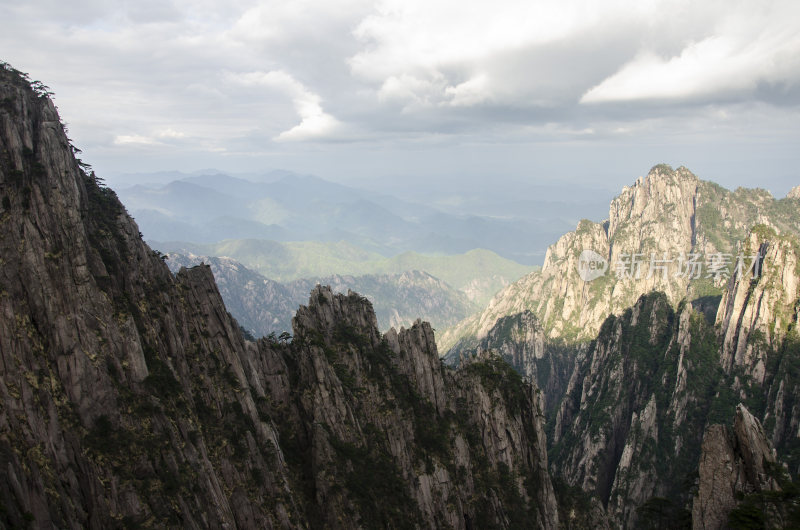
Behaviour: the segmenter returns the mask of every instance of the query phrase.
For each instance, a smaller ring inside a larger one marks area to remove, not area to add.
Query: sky
[[[617,190],[661,162],[688,167],[700,177],[729,186],[764,187],[781,197],[800,180],[800,1],[590,0],[473,2],[464,0],[353,0],[229,1],[145,0],[114,2],[102,0],[0,0],[0,58],[49,86],[81,156],[112,183],[121,174],[166,170],[193,171],[212,167],[236,173],[286,169],[351,184],[472,187],[495,186],[512,190],[518,182],[555,182]]]

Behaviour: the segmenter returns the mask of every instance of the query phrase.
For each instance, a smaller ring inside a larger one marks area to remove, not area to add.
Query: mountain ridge
[[[675,262],[683,255],[698,254],[705,260],[718,253],[729,253],[736,257],[738,242],[743,241],[751,227],[757,224],[767,224],[780,233],[800,234],[800,205],[792,198],[776,200],[765,190],[740,188],[731,192],[713,183],[701,180],[684,167],[674,169],[664,164],[655,166],[645,178],[639,178],[633,186],[625,187],[609,206],[609,219],[601,223],[582,220],[575,231],[565,234],[548,249],[543,267],[507,287],[493,298],[486,309],[447,330],[440,341],[443,350],[448,350],[460,340],[473,341],[484,337],[498,317],[530,310],[540,319],[548,336],[574,340],[590,340],[607,315],[620,312],[634,304],[638,297],[653,290],[664,291],[674,306],[686,296],[693,299],[710,294],[720,294],[726,278],[705,278],[706,272],[696,281],[674,275]],[[587,282],[578,275],[578,262],[582,250],[592,250],[605,260],[608,268],[602,277]],[[641,258],[639,277],[616,278],[617,267],[621,264],[629,267],[633,253]],[[672,259],[673,269],[664,274],[658,269],[650,276],[648,268],[651,255]]]
[[[545,436],[535,389],[493,363],[481,361],[462,371],[452,371],[440,363],[431,327],[426,322],[381,336],[370,302],[357,294],[337,295],[318,287],[294,318],[292,340],[248,342],[225,307],[209,267],[199,266],[171,274],[161,256],[144,243],[134,222],[111,191],[78,159],[48,93],[5,64],[0,69],[0,242],[0,367],[0,495],[3,500],[0,522],[5,527],[86,528],[149,525],[195,528],[354,527],[518,527],[522,520],[547,529],[558,527],[558,510],[548,472]],[[498,388],[498,379],[515,383]]]
[[[471,303],[481,305],[500,289],[533,268],[505,259],[491,251],[483,249],[473,249],[462,255],[424,255],[409,250],[389,258],[364,250],[345,241],[334,243],[308,242],[293,242],[285,243],[263,240],[231,240],[207,245],[172,242],[153,242],[153,247],[165,253],[192,254],[232,258],[271,280],[286,283],[307,278],[324,278],[332,275],[355,276],[382,274],[400,274],[412,270],[422,271],[443,281],[453,288],[465,294]]]
[[[175,274],[182,267],[190,267],[205,263],[211,267],[226,305],[239,323],[253,335],[259,337],[291,330],[291,321],[297,307],[306,302],[308,293],[318,284],[330,286],[336,292],[346,294],[350,289],[365,296],[373,303],[380,329],[385,331],[391,328],[410,327],[417,318],[429,321],[434,328],[443,328],[456,322],[474,310],[477,306],[468,300],[466,295],[427,273],[415,270],[392,274],[354,276],[346,275],[335,275],[322,278],[304,278],[285,283],[273,282],[232,259],[178,254],[168,254],[167,264]]]

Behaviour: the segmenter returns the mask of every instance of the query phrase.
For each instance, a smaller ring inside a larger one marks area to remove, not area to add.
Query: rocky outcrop
[[[314,486],[318,523],[324,526],[383,526],[400,517],[421,521],[427,526],[480,527],[496,525],[516,527],[522,523],[545,528],[555,528],[558,518],[555,498],[547,470],[547,456],[541,411],[533,388],[518,380],[514,394],[496,383],[515,373],[502,365],[481,362],[453,373],[439,362],[432,327],[419,321],[409,329],[391,330],[381,337],[369,300],[354,293],[335,295],[329,288],[317,287],[311,294],[309,306],[299,308],[293,322],[295,336],[290,349],[297,361],[287,361],[289,394],[273,393],[272,401],[291,403],[302,423],[292,419],[279,428],[281,433],[294,433],[288,442],[298,460],[313,463],[303,471],[303,479]]]
[[[598,498],[616,525],[636,529],[652,503],[659,503],[660,515],[676,524],[688,517],[685,507],[690,500],[683,482],[696,466],[703,427],[713,407],[709,399],[719,385],[717,344],[714,332],[703,315],[695,311],[690,304],[682,304],[676,314],[664,293],[654,293],[640,298],[636,304],[618,317],[609,317],[587,350],[579,354],[556,417],[553,436],[553,468],[560,478]]]
[[[800,338],[797,331],[798,313],[800,306],[800,245],[795,237],[789,234],[782,236],[765,226],[758,226],[743,243],[744,253],[758,256],[757,274],[745,272],[732,276],[722,299],[717,316],[721,345],[721,365],[730,379],[729,384],[739,399],[752,403],[754,412],[762,418],[770,441],[782,452],[789,453],[799,447],[800,405],[796,396],[800,395],[800,387],[795,366]],[[792,461],[793,472],[797,472],[799,463]]]
[[[299,299],[283,285],[262,276],[230,258],[201,256],[170,253],[167,257],[167,264],[172,272],[176,273],[182,268],[188,268],[204,264],[210,267],[227,308],[243,328],[255,337],[259,337],[291,330],[291,320],[298,306],[304,302],[310,289]]]
[[[738,404],[733,429],[725,425],[712,425],[707,428],[703,440],[699,468],[699,480],[698,493],[694,500],[692,510],[693,529],[712,530],[727,528],[730,513],[739,503],[744,495],[751,493],[777,489],[777,484],[765,467],[776,462],[775,452],[768,440],[760,423],[743,405]]]
[[[791,199],[800,199],[800,186],[796,186],[790,190],[787,195],[786,198]]]
[[[530,310],[525,312],[500,318],[484,338],[479,341],[462,341],[450,350],[442,360],[452,366],[459,366],[461,362],[475,355],[479,356],[486,352],[503,359],[527,380],[533,382],[541,390],[548,427],[552,427],[557,409],[573,369],[574,348],[546,339],[543,329],[537,317]]]
[[[800,473],[800,463],[795,456],[800,443],[800,385],[797,375],[799,284],[797,235],[800,231],[800,215],[791,198],[777,201],[765,190],[727,190],[696,178],[687,170],[658,166],[611,202],[609,222],[599,224],[582,221],[575,232],[563,236],[549,251],[543,269],[524,278],[497,295],[485,311],[447,332],[443,345],[458,341],[451,351],[461,353],[493,342],[496,351],[524,351],[525,343],[507,339],[504,345],[490,339],[505,322],[529,310],[540,322],[541,347],[528,347],[546,358],[552,344],[567,344],[574,367],[562,396],[554,413],[552,440],[553,470],[560,478],[597,498],[614,524],[631,528],[667,520],[679,526],[687,522],[691,503],[685,483],[699,462],[700,435],[708,424],[729,419],[737,402],[745,402],[763,422],[768,436],[780,454],[786,455],[791,473]],[[670,268],[667,274],[613,275],[631,254],[678,257],[702,256],[703,273],[691,279]],[[593,251],[602,274],[580,274],[578,267],[586,249]],[[709,274],[707,257],[724,256],[729,266],[720,275]],[[748,270],[752,255],[758,255],[755,277]],[[552,382],[539,380],[541,388]],[[525,374],[525,364],[516,367]]]
[[[227,310],[207,265],[170,273],[160,256],[142,242],[138,229],[114,196],[75,155],[44,88],[33,90],[23,76],[4,65],[0,70],[0,427],[0,525],[5,527],[104,528],[136,525],[196,528],[353,527],[558,527],[558,513],[549,476],[541,410],[536,392],[502,364],[481,361],[456,372],[440,364],[431,327],[423,322],[381,337],[370,301],[353,293],[342,296],[320,287],[293,320],[294,340],[248,342]]]
[[[722,298],[717,317],[722,339],[722,365],[728,374],[736,367],[743,368],[745,374],[761,385],[765,379],[768,350],[776,350],[784,337],[788,327],[796,317],[795,308],[800,298],[800,266],[797,239],[792,236],[779,236],[768,227],[760,226],[750,234],[743,247],[743,253],[748,256],[756,256],[756,262],[752,271],[747,270],[747,265],[733,275]]]
[[[530,310],[540,319],[547,337],[571,341],[588,341],[594,337],[608,314],[618,314],[634,304],[639,296],[655,290],[664,292],[674,307],[685,297],[691,299],[721,292],[735,265],[738,244],[755,224],[768,225],[779,234],[800,234],[800,214],[797,209],[775,200],[767,191],[739,189],[733,192],[699,179],[686,168],[674,170],[665,165],[658,165],[632,186],[626,188],[610,203],[608,220],[601,223],[582,220],[574,232],[567,233],[548,249],[542,269],[526,276],[498,293],[481,313],[472,316],[446,331],[439,345],[445,351],[464,338],[483,338],[499,318]],[[594,252],[597,260],[604,263],[604,274],[588,280],[577,271],[581,256],[585,250]],[[717,275],[708,265],[714,259],[725,272]],[[687,265],[692,258],[703,270]],[[728,257],[713,258],[721,252]]]
[[[686,518],[687,490],[685,483],[700,461],[700,435],[707,425],[721,422],[732,415],[737,402],[744,401],[764,424],[762,432],[786,458],[791,473],[797,473],[798,408],[797,345],[798,272],[796,239],[788,234],[781,237],[768,227],[756,226],[743,245],[744,251],[760,255],[758,275],[735,273],[722,296],[714,328],[710,323],[705,301],[693,305],[682,301],[675,313],[665,294],[646,295],[622,315],[609,317],[586,352],[576,355],[576,364],[557,412],[552,438],[554,466],[561,478],[599,498],[612,520],[625,527],[637,527],[642,517],[655,516],[678,523]],[[725,432],[712,430],[706,438],[721,440]],[[739,412],[741,425],[750,425],[749,415]]]

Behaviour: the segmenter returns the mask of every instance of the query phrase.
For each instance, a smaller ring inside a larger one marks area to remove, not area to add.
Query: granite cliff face
[[[527,310],[521,313],[500,318],[483,339],[476,341],[463,341],[449,351],[443,359],[448,365],[459,366],[476,354],[489,353],[504,360],[527,380],[533,382],[542,392],[547,428],[550,433],[555,421],[555,415],[573,369],[576,348],[562,344],[547,338],[539,321],[533,313]]]
[[[798,428],[800,424],[800,381],[797,370],[797,364],[800,357],[800,338],[797,325],[800,314],[800,244],[795,236],[779,235],[767,227],[758,226],[742,245],[750,252],[757,252],[762,265],[758,275],[754,278],[747,275],[734,275],[730,280],[719,307],[716,321],[720,336],[720,363],[726,374],[732,391],[762,419],[769,439],[780,451],[788,456],[793,473],[800,471],[800,461],[795,453],[798,446]]]
[[[600,500],[614,520],[624,527],[636,528],[640,509],[651,498],[665,499],[674,522],[686,517],[685,506],[689,499],[683,484],[696,465],[703,427],[712,407],[711,399],[718,380],[715,353],[715,336],[704,317],[687,305],[682,305],[676,314],[663,293],[654,293],[643,297],[619,317],[609,317],[603,325],[597,339],[579,356],[557,413],[553,437],[554,467],[564,479]]]
[[[735,264],[739,244],[755,224],[765,224],[780,234],[800,234],[800,213],[795,198],[776,200],[766,191],[741,189],[731,192],[713,183],[700,180],[686,168],[673,169],[659,164],[631,187],[627,187],[610,203],[608,220],[601,223],[582,220],[575,231],[564,235],[548,249],[542,269],[526,276],[497,294],[483,311],[448,329],[438,343],[444,352],[460,341],[483,338],[499,318],[530,310],[540,319],[547,337],[575,341],[588,341],[594,337],[608,314],[618,314],[634,304],[639,296],[655,290],[664,292],[674,307],[685,297],[692,299],[721,292]],[[607,265],[605,275],[585,282],[578,273],[579,257],[584,250],[593,250]],[[731,254],[727,273],[708,277],[708,262],[717,253]],[[703,268],[698,278],[694,278],[696,269],[686,268],[690,255],[696,255]]]
[[[740,401],[763,423],[764,433],[795,480],[800,470],[800,402],[800,340],[797,329],[800,306],[799,228],[800,212],[795,198],[776,200],[765,190],[728,190],[696,178],[687,170],[656,166],[645,179],[641,179],[612,202],[608,221],[599,224],[583,221],[549,249],[544,266],[498,294],[485,311],[448,331],[442,345],[455,344],[444,359],[454,363],[486,350],[508,359],[519,372],[535,380],[545,393],[553,476],[594,499],[583,502],[583,515],[605,511],[611,525],[629,528],[668,524],[680,528],[691,524],[695,479],[701,456],[702,433],[710,425],[728,423]],[[614,273],[619,264],[630,266],[631,253],[675,258],[665,275],[659,268],[648,278],[649,259],[643,262],[640,276]],[[586,282],[577,271],[582,251],[593,250],[609,267],[605,274]],[[700,255],[704,271],[696,278],[678,274],[681,257]],[[710,274],[707,256],[726,255],[729,260],[725,274]],[[566,374],[556,366],[567,366]]]
[[[760,384],[764,382],[767,350],[777,348],[784,337],[788,326],[796,319],[795,306],[799,296],[800,266],[796,239],[789,237],[780,237],[767,227],[759,226],[744,243],[745,252],[759,256],[758,275],[737,272],[730,280],[728,289],[724,292],[717,316],[722,338],[721,362],[727,373],[738,367],[746,368],[746,374]]]
[[[775,451],[767,439],[760,423],[741,403],[737,408],[732,430],[728,425],[710,425],[704,434],[699,469],[698,491],[692,506],[692,525],[695,530],[716,530],[728,527],[731,513],[739,504],[745,495],[758,492],[780,490],[777,481],[773,478],[776,461]]]
[[[793,236],[778,236],[774,231],[757,226],[743,243],[759,252],[761,266],[755,276],[734,274],[726,288],[713,327],[709,320],[710,314],[685,301],[675,311],[665,293],[645,294],[633,307],[606,320],[587,350],[576,354],[576,364],[556,413],[552,442],[553,469],[560,478],[599,499],[614,522],[629,529],[642,525],[642,518],[657,515],[679,526],[689,520],[692,477],[700,461],[701,434],[707,426],[727,422],[741,401],[764,423],[763,435],[774,444],[782,461],[788,463],[791,475],[797,477],[798,425],[798,362],[797,309],[800,305],[798,288],[797,241]],[[721,437],[716,431],[706,436]]]
[[[0,524],[6,527],[97,528],[144,525],[198,528],[351,527],[558,527],[558,512],[549,475],[541,409],[535,390],[503,365],[484,359],[454,371],[440,364],[432,330],[425,322],[381,336],[370,302],[357,294],[338,295],[318,287],[293,319],[293,341],[245,341],[235,320],[228,314],[208,266],[184,269],[173,276],[159,255],[142,242],[137,227],[111,192],[78,160],[43,86],[35,89],[17,72],[4,65],[0,70],[0,437]]]

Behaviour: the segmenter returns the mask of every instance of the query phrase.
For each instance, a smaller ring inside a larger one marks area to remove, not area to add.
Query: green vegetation
[[[465,367],[466,373],[476,375],[489,393],[498,392],[502,395],[511,414],[519,414],[521,405],[527,401],[526,394],[526,384],[518,372],[501,357],[491,357],[485,360],[473,362]]]
[[[378,438],[368,441],[364,447],[340,440],[330,433],[328,440],[336,451],[340,461],[338,472],[344,472],[344,485],[350,495],[358,504],[363,526],[367,528],[383,528],[412,529],[417,527],[413,522],[416,505],[412,499],[406,483],[391,454],[382,449],[383,444],[380,438],[380,432],[375,426],[370,424],[365,429],[368,438]]]
[[[658,171],[662,173],[674,173],[674,171],[671,165],[664,163],[659,163],[651,168],[649,172],[650,173],[656,171]]]
[[[676,505],[668,499],[660,497],[652,497],[637,509],[638,519],[637,524],[637,528],[657,530],[668,530],[689,529],[692,527],[691,522],[691,514],[688,510]]]
[[[768,475],[777,483],[779,489],[774,491],[760,491],[748,494],[742,497],[740,502],[729,514],[729,527],[734,530],[745,530],[789,528],[800,528],[800,483],[791,480],[790,476],[778,465],[765,462]]]

